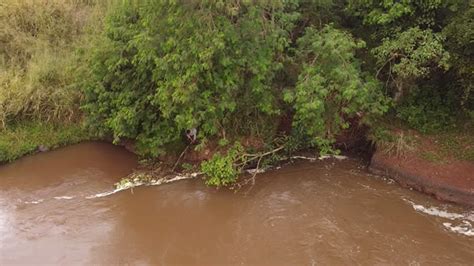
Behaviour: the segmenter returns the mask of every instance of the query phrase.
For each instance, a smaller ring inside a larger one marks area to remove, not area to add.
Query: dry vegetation
[[[94,1],[64,0],[5,0],[0,5],[0,127],[5,128],[10,121],[21,119],[63,122],[71,121],[78,117],[80,94],[79,90],[75,84],[75,73],[78,69],[77,60],[82,60],[77,56],[76,49],[85,43],[84,41],[93,30],[93,20],[98,21],[100,8]]]
[[[0,4],[0,162],[13,160],[23,155],[36,151],[39,145],[51,148],[80,141],[89,138],[80,121],[81,114],[79,109],[81,96],[80,90],[77,85],[77,73],[80,69],[82,57],[78,53],[81,48],[85,49],[88,41],[100,27],[106,1],[92,0],[2,0]]]

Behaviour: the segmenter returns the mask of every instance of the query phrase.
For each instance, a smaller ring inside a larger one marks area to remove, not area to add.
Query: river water
[[[102,197],[96,195],[113,190],[113,184],[126,175],[136,166],[136,157],[121,148],[98,142],[90,142],[28,157],[0,167],[0,265],[23,264],[51,264],[70,265],[74,264],[201,265],[282,265],[349,264],[474,265],[474,210],[446,204],[416,192],[401,188],[390,180],[368,174],[362,163],[355,159],[338,160],[332,159],[314,162],[300,161],[260,175],[252,189],[245,188],[236,193],[225,189],[208,188],[199,179],[187,180],[159,186],[143,186]]]

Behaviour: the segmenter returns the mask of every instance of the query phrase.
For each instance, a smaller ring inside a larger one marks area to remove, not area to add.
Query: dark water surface
[[[160,186],[139,187],[104,197],[93,196],[113,189],[113,184],[126,175],[136,166],[136,158],[121,148],[98,142],[89,142],[25,158],[8,165],[0,166],[0,265],[21,264],[36,265],[40,264],[81,265],[100,264],[173,265],[178,264],[207,265],[274,265],[357,264],[474,265],[474,212],[468,209],[439,202],[427,196],[402,188],[386,179],[368,174],[356,159],[300,162],[258,176],[256,185],[249,191],[243,189],[237,193],[223,189],[219,190],[206,187],[201,180],[188,180]]]

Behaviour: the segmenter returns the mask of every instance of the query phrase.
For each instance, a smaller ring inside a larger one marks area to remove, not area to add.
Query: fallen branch
[[[248,163],[257,159],[259,159],[258,164],[262,158],[266,156],[274,154],[282,150],[285,146],[283,145],[281,146],[270,151],[264,153],[250,154],[246,153],[241,156],[245,158],[246,159],[241,162],[242,163],[236,164],[236,167],[242,167],[248,164]]]
[[[180,155],[176,161],[171,171],[174,172],[181,159],[184,155],[188,149],[190,145],[189,143]]]

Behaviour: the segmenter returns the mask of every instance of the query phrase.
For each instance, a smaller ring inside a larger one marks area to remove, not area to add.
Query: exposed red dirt
[[[370,169],[373,173],[389,176],[405,187],[410,187],[422,192],[433,195],[438,199],[470,206],[474,208],[474,163],[469,161],[451,160],[444,162],[433,162],[420,158],[419,154],[415,152],[408,153],[403,156],[388,155],[382,151],[376,151],[371,160]]]

